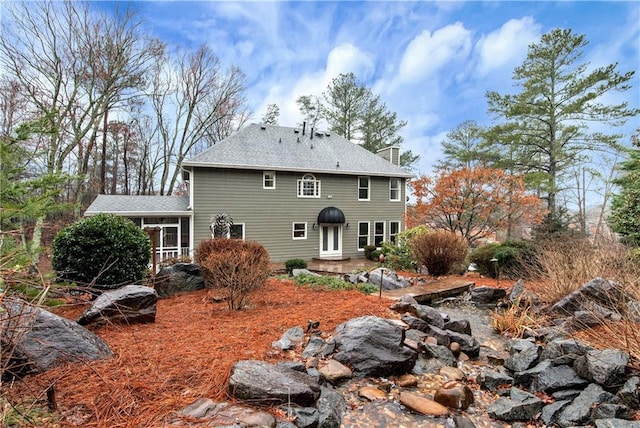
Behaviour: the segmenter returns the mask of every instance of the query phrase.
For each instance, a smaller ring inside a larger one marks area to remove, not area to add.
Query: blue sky
[[[416,172],[427,174],[440,154],[440,144],[447,132],[463,121],[471,119],[487,125],[492,119],[487,116],[485,94],[489,90],[505,93],[513,91],[512,70],[525,59],[528,45],[538,41],[541,35],[556,27],[569,28],[579,34],[585,34],[590,42],[583,58],[595,67],[618,62],[620,72],[640,69],[640,2],[552,2],[542,1],[520,2],[345,2],[147,2],[131,3],[141,14],[149,31],[166,42],[194,48],[204,43],[210,46],[226,66],[238,65],[247,76],[247,100],[253,113],[251,122],[258,122],[269,103],[280,106],[280,125],[295,126],[301,119],[294,100],[301,95],[322,93],[331,79],[341,73],[352,72],[376,93],[407,125],[403,131],[404,147],[422,156]],[[635,107],[640,106],[640,77],[635,75],[632,90],[611,96],[610,101],[626,100]],[[626,129],[627,134],[640,125],[637,117]],[[115,3],[96,3],[100,8],[111,8]]]

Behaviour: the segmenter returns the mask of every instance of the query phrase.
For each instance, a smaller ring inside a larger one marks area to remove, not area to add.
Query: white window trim
[[[376,240],[376,236],[380,236],[376,234],[376,224],[379,223],[383,225],[382,235],[382,239],[380,243],[385,242],[386,232],[387,232],[386,227],[386,221],[374,221],[373,224],[372,232],[371,234],[373,238],[373,244],[371,245],[376,245],[376,248],[381,248],[381,246],[377,246],[375,242]]]
[[[397,231],[395,235],[396,237],[396,242],[393,244],[397,245],[397,238],[399,234],[401,231],[401,221],[389,221],[389,242],[391,242],[391,232],[392,230],[391,225],[395,223],[396,225],[397,223]]]
[[[241,240],[243,240],[244,242],[246,235],[246,228],[245,223],[235,223],[230,227],[237,226],[242,226],[242,236]],[[227,239],[231,239],[231,235],[230,231],[227,235]]]
[[[365,224],[367,224],[367,242],[365,246],[366,246],[370,245],[371,239],[371,231],[370,222],[368,221],[359,221],[357,225],[357,243],[358,251],[364,251],[364,247],[360,248],[360,238],[365,235],[360,235],[360,225],[364,223]]]
[[[302,178],[297,180],[297,197],[302,198],[321,198],[321,181],[316,179],[313,174],[304,174]],[[314,195],[304,195],[304,184],[305,182],[309,183],[313,183]],[[309,178],[312,177],[313,179]]]
[[[389,200],[393,202],[396,202],[401,201],[402,194],[401,189],[401,179],[399,178],[390,178],[389,183]],[[398,185],[397,189],[397,193],[398,197],[395,199],[391,198],[393,188],[392,184],[394,180],[397,180]]]
[[[276,172],[274,171],[263,171],[263,189],[266,189],[271,190],[276,189]],[[267,174],[268,174],[272,175],[273,179],[273,186],[270,187],[266,186],[266,179]]]
[[[307,238],[307,226],[307,222],[292,222],[292,239],[295,240],[306,240]],[[295,225],[300,225],[300,224],[304,225],[304,236],[300,237],[296,237],[295,234],[296,228],[295,230]]]
[[[371,193],[371,182],[370,177],[366,176],[359,176],[357,180],[358,200],[361,201],[370,201]],[[360,186],[360,180],[362,179],[366,179],[367,181],[367,188],[366,186],[367,192],[367,197],[365,198],[360,198],[360,190],[365,188]]]

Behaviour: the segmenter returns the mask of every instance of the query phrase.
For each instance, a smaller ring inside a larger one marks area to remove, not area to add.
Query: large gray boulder
[[[320,396],[317,403],[318,413],[318,428],[339,428],[341,425],[343,416],[346,411],[347,405],[345,400],[340,393],[330,388],[322,387]]]
[[[317,381],[309,375],[281,366],[273,365],[259,360],[247,360],[237,362],[233,367],[229,382],[229,395],[237,399],[268,404],[293,403],[303,406],[309,406],[315,403],[320,394],[320,387]]]
[[[534,379],[531,386],[532,391],[544,391],[550,393],[561,390],[567,390],[584,388],[589,382],[585,379],[579,376],[572,367],[564,365],[552,367],[539,373]]]
[[[583,425],[589,422],[592,410],[600,403],[611,401],[614,396],[604,390],[599,385],[591,383],[572,402],[562,410],[556,422],[560,427],[567,427]]]
[[[586,352],[592,349],[594,349],[584,343],[574,339],[566,339],[555,339],[547,343],[540,356],[540,360],[551,360],[555,365],[566,364],[571,364],[579,357],[586,354]]]
[[[410,372],[417,358],[416,352],[404,346],[404,330],[395,323],[389,320],[372,316],[366,316],[352,319],[337,326],[333,340],[336,345],[336,352],[332,358],[352,368],[357,377],[398,375]]]
[[[511,388],[509,398],[505,397],[500,397],[486,409],[491,417],[505,421],[525,421],[533,419],[542,409],[544,405],[543,401],[536,396],[525,391],[515,388]]]
[[[504,386],[510,386],[513,384],[514,380],[506,370],[502,367],[499,367],[495,370],[484,370],[479,374],[477,378],[477,382],[481,387],[490,391],[496,391],[500,388]]]
[[[542,349],[540,346],[534,345],[523,350],[519,352],[516,352],[511,355],[505,360],[504,365],[507,368],[515,372],[521,372],[529,369],[535,365],[538,361]]]
[[[161,269],[156,276],[154,283],[155,288],[159,298],[165,298],[183,292],[187,292],[201,290],[205,288],[204,279],[200,268],[197,264],[189,263],[177,263]]]
[[[413,314],[424,321],[429,325],[442,329],[444,328],[445,321],[441,313],[436,309],[430,306],[426,305],[419,304],[415,304],[409,308],[409,312]]]
[[[299,344],[303,342],[305,333],[301,326],[297,326],[291,328],[285,332],[281,338],[277,341],[272,342],[272,347],[280,349],[284,351],[289,350],[295,348]]]
[[[78,324],[83,325],[88,325],[94,323],[107,321],[115,323],[129,324],[140,323],[151,323],[155,322],[156,310],[158,296],[156,292],[153,288],[140,285],[129,285],[118,289],[109,291],[102,294],[93,302],[92,306],[83,313],[78,320]]]
[[[551,306],[550,311],[554,313],[573,315],[574,312],[586,309],[587,302],[595,302],[605,307],[610,308],[616,304],[623,301],[624,293],[620,284],[614,281],[609,281],[599,277],[590,281]]]
[[[203,423],[209,426],[236,426],[235,424],[239,424],[238,426],[257,427],[272,428],[276,426],[276,420],[273,415],[267,412],[236,404],[221,402],[216,402],[207,398],[200,398],[185,408],[180,412],[181,416],[196,419],[204,419]]]
[[[408,287],[410,283],[397,275],[397,273],[388,269],[384,268],[379,268],[369,272],[368,278],[368,283],[379,287],[382,281],[382,286],[383,290],[391,290]]]
[[[446,332],[449,337],[451,341],[459,344],[462,352],[472,358],[477,358],[480,354],[480,343],[472,336],[448,330]]]
[[[484,286],[479,286],[481,287],[476,287],[471,290],[470,301],[477,304],[487,305],[496,303],[500,300],[506,297],[506,290],[501,288]]]
[[[620,387],[625,383],[626,379],[625,373],[629,358],[628,354],[620,350],[614,349],[605,349],[603,350],[590,350],[584,355],[576,359],[574,363],[574,367],[577,373],[582,377],[595,382],[607,388],[614,387]]]
[[[640,377],[634,376],[628,379],[623,386],[617,393],[620,401],[621,402],[631,408],[640,408]]]
[[[5,299],[0,305],[0,344],[3,350],[3,354],[10,355],[7,371],[13,375],[20,376],[30,373],[38,373],[46,371],[54,367],[68,363],[84,362],[105,359],[113,356],[111,349],[101,338],[74,322],[17,299]]]

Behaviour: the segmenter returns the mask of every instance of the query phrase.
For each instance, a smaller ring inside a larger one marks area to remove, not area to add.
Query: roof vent
[[[314,147],[312,143],[311,142],[310,149],[313,149]]]
[[[325,136],[330,137],[330,133],[329,132],[325,132]]]
[[[280,137],[278,142],[281,143],[282,143],[282,139]]]
[[[339,161],[337,161],[336,166],[336,168],[339,168],[340,166]]]
[[[294,129],[294,133],[297,134],[300,132],[298,129]]]
[[[297,141],[297,143],[300,143],[300,139],[298,136]]]
[[[260,126],[261,130],[266,130],[266,126],[264,125],[262,125]]]

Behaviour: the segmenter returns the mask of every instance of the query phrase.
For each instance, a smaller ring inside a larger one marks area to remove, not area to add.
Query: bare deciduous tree
[[[197,51],[182,53],[175,62],[165,55],[155,64],[150,96],[152,108],[155,114],[157,133],[162,150],[161,175],[159,192],[163,195],[172,194],[180,173],[179,167],[185,158],[197,148],[201,149],[209,146],[227,136],[245,122],[248,115],[244,108],[244,76],[238,68],[232,67],[225,74],[218,58],[207,46],[201,46]]]

